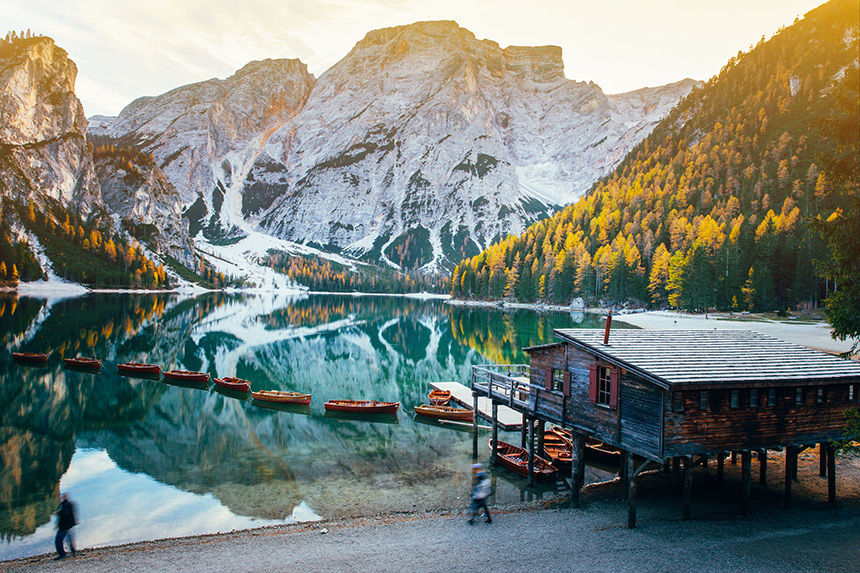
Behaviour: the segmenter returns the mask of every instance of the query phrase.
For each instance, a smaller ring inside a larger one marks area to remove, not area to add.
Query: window
[[[709,392],[706,390],[700,392],[699,401],[699,408],[701,411],[705,411],[709,410]]]
[[[672,408],[673,412],[683,412],[683,404],[682,395],[679,393],[673,393],[673,397]]]
[[[817,387],[816,403],[820,405],[825,403],[825,397],[826,399],[825,390],[823,387],[819,387],[818,389]]]
[[[749,407],[754,408],[758,407],[758,389],[750,389],[749,394]]]
[[[598,380],[597,399],[597,403],[603,405],[610,405],[611,401],[612,388],[611,379],[611,373],[609,368],[600,365],[597,370]]]
[[[564,383],[564,375],[565,371],[562,369],[553,369],[553,389],[556,390],[561,391],[563,387]]]
[[[799,387],[798,386],[795,390],[795,405],[802,405],[804,402],[803,388]]]
[[[767,406],[770,407],[774,407],[776,404],[776,389],[772,388],[768,390],[767,401]]]
[[[605,406],[616,410],[620,391],[620,377],[621,373],[620,369],[605,365],[596,363],[591,365],[590,370],[590,379],[589,398],[591,402],[601,406]]]
[[[731,409],[735,409],[739,408],[739,390],[731,390],[730,405]]]
[[[855,385],[849,385],[848,388],[848,401],[855,401],[857,396],[856,391]]]

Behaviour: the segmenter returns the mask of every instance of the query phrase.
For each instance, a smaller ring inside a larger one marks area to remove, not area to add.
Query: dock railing
[[[506,403],[509,407],[521,410],[528,409],[529,395],[531,390],[530,377],[530,366],[522,364],[516,365],[492,365],[472,366],[471,387],[475,393],[489,397],[498,403]]]

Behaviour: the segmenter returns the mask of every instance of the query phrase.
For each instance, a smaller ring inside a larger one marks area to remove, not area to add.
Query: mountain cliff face
[[[202,240],[224,244],[253,231],[405,267],[447,268],[494,240],[520,230],[580,195],[599,177],[608,173],[693,86],[694,81],[607,97],[597,85],[565,79],[560,47],[501,47],[493,41],[481,40],[452,21],[420,23],[370,32],[349,54],[316,81],[297,60],[253,62],[226,80],[211,80],[133,102],[114,120],[103,118],[90,132],[135,142],[154,157],[181,194],[193,234],[202,229]]]
[[[91,157],[86,148],[87,121],[82,106],[73,93],[77,69],[66,53],[49,38],[37,37],[7,42],[3,41],[0,47],[0,160],[0,183],[4,196],[18,199],[49,196],[66,205],[73,204],[81,206],[85,212],[101,199]]]

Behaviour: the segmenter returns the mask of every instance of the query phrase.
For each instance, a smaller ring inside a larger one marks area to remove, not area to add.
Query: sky
[[[0,0],[0,13],[7,32],[27,30],[53,38],[78,66],[76,90],[87,115],[116,115],[137,96],[158,95],[176,87],[216,77],[225,79],[249,61],[270,58],[299,58],[317,77],[347,54],[368,31],[426,20],[453,20],[482,39],[492,40],[503,46],[561,45],[567,78],[597,83],[606,93],[618,93],[688,78],[708,80],[732,57],[821,4],[822,0],[723,0],[716,2],[689,0],[481,0],[135,0]]]

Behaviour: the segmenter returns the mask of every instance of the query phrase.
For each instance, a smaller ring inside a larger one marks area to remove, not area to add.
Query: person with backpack
[[[477,470],[475,476],[475,483],[471,497],[471,517],[468,521],[469,525],[473,525],[483,507],[486,523],[492,523],[492,520],[487,503],[487,500],[492,493],[492,487],[490,478],[483,470],[479,463],[472,467]]]

